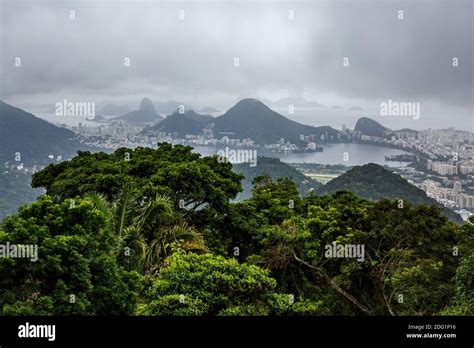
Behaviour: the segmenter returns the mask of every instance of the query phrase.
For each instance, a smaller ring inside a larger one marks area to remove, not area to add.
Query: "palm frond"
[[[88,192],[84,197],[84,199],[89,201],[93,203],[96,210],[102,213],[106,217],[108,226],[113,229],[114,221],[114,214],[113,210],[112,205],[103,194],[96,192]]]
[[[122,192],[119,199],[115,203],[116,224],[116,228],[115,230],[118,236],[122,235],[126,226],[127,221],[127,217],[130,212],[130,204],[134,197],[134,190],[132,185],[127,185]]]
[[[141,270],[145,264],[145,260],[147,253],[147,245],[139,229],[135,226],[128,226],[124,228],[121,238],[121,247],[119,252],[122,256],[126,247],[130,248],[130,255],[125,255],[122,258],[130,268],[133,268],[137,270]]]
[[[149,201],[145,203],[141,209],[139,214],[134,221],[134,225],[138,226],[142,231],[142,233],[148,235],[151,231],[157,225],[159,218],[168,218],[173,215],[173,211],[171,201],[167,196],[157,195],[154,199]]]

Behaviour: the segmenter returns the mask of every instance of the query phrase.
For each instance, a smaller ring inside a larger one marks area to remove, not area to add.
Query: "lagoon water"
[[[406,154],[407,152],[400,150],[375,145],[351,143],[345,144],[330,144],[324,145],[324,152],[281,154],[283,153],[269,153],[261,154],[257,152],[259,156],[262,155],[266,156],[279,157],[283,162],[292,163],[308,163],[329,164],[333,165],[340,164],[348,166],[361,165],[369,163],[373,163],[395,167],[405,166],[408,163],[389,161],[385,161],[385,156],[389,156],[401,154]],[[205,147],[197,146],[193,151],[206,155],[215,155],[219,149],[215,147]]]
[[[393,167],[405,166],[408,163],[404,162],[386,161],[384,156],[389,156],[402,154],[406,154],[407,152],[400,150],[374,145],[349,143],[347,144],[333,144],[325,145],[323,152],[291,154],[279,156],[283,162],[294,163],[309,163],[332,164],[332,165],[339,164],[352,166],[355,165],[361,165],[369,163],[375,163],[381,165],[387,165]]]
[[[385,161],[385,156],[389,156],[408,153],[404,151],[375,145],[351,143],[345,144],[325,144],[323,152],[305,153],[295,153],[287,154],[264,151],[257,151],[257,156],[278,157],[284,162],[291,163],[310,163],[329,164],[333,165],[340,164],[348,166],[361,165],[369,163],[375,163],[381,165],[386,165],[392,167],[397,167],[406,166],[407,163],[390,161]],[[55,116],[51,114],[40,113],[37,115],[51,122],[72,125],[77,125],[79,121],[88,126],[101,125],[95,122],[87,120],[86,116],[77,117]],[[206,156],[217,154],[219,148],[215,147],[196,146],[194,151]],[[344,153],[348,154],[346,162],[344,159]],[[333,122],[337,122],[337,118],[333,118]]]

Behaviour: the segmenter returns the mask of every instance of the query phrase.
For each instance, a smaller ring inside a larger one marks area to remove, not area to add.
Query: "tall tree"
[[[39,200],[29,205],[22,207],[17,215],[6,218],[0,229],[0,240],[11,245],[28,245],[37,246],[37,260],[11,257],[0,259],[0,313],[10,315],[66,315],[70,314],[91,315],[121,315],[134,313],[136,301],[139,291],[139,273],[129,272],[119,265],[114,251],[116,243],[114,232],[108,226],[106,216],[97,210],[90,201],[80,199],[59,201],[49,196],[41,196]]]
[[[241,189],[240,181],[242,176],[233,172],[231,163],[221,163],[216,156],[212,157],[203,157],[199,154],[191,152],[192,148],[180,145],[173,146],[167,143],[163,143],[156,149],[138,147],[134,149],[121,148],[111,154],[99,153],[80,152],[72,160],[50,165],[33,176],[32,187],[44,187],[49,195],[70,198],[83,195],[89,192],[97,192],[103,194],[109,199],[114,199],[119,195],[123,188],[130,184],[140,189],[142,194],[147,197],[153,197],[157,194],[165,195],[171,198],[174,207],[180,210],[186,215],[194,211],[208,207],[212,207],[218,211],[223,211],[227,206],[229,199],[233,199]]]

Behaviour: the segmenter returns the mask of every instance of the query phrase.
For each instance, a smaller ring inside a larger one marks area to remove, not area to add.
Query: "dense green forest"
[[[348,190],[360,197],[372,200],[378,200],[386,198],[407,200],[416,205],[420,204],[435,205],[439,206],[447,217],[456,223],[462,223],[461,217],[450,209],[444,207],[432,198],[428,197],[423,190],[411,184],[399,175],[392,172],[379,165],[372,163],[361,166],[355,166],[343,174],[324,185],[319,192],[322,194],[332,194],[341,190]]]
[[[10,171],[3,171],[0,175],[0,222],[6,215],[15,214],[18,207],[27,202],[32,202],[42,193],[42,189],[34,189],[30,187],[31,175],[18,171],[12,170]]]
[[[298,191],[301,195],[305,196],[311,192],[318,192],[322,186],[320,183],[306,176],[292,166],[282,162],[279,158],[265,157],[257,157],[257,165],[253,167],[246,163],[234,164],[233,169],[236,172],[243,175],[245,177],[242,181],[242,190],[237,197],[238,201],[252,197],[253,179],[258,176],[266,175],[270,176],[272,180],[277,180],[281,178],[289,178],[297,184]]]
[[[474,227],[470,222],[460,226],[449,221],[437,206],[423,204],[415,206],[406,201],[401,208],[396,200],[369,201],[344,190],[320,197],[311,193],[301,198],[294,181],[283,178],[273,181],[268,174],[254,178],[252,197],[237,203],[231,203],[242,189],[242,175],[234,172],[230,163],[223,163],[216,157],[201,157],[188,147],[162,144],[157,148],[120,149],[111,154],[81,152],[72,160],[50,165],[33,176],[33,186],[46,189],[47,193],[33,203],[21,207],[16,215],[7,217],[0,226],[0,243],[38,245],[38,260],[0,257],[0,314],[8,315],[222,315],[474,315]],[[356,256],[347,251],[359,250]]]

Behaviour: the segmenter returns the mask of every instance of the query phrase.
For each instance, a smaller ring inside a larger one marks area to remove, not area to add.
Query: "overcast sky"
[[[250,97],[271,100],[288,97],[303,97],[331,107],[337,105],[347,108],[359,105],[363,110],[357,115],[377,118],[380,103],[389,100],[421,103],[421,116],[419,120],[405,118],[397,123],[401,127],[421,128],[451,126],[473,130],[473,6],[471,0],[366,1],[259,1],[190,1],[45,1],[1,0],[1,74],[0,99],[15,105],[29,107],[36,104],[53,104],[64,99],[75,101],[92,101],[100,105],[110,102],[135,106],[144,95],[155,101],[177,100],[198,107],[207,106],[230,107],[239,98]],[[324,123],[320,109],[313,119],[307,115],[301,121],[315,124]],[[458,58],[459,66],[453,68],[453,56]],[[343,67],[343,57],[349,58],[349,66]],[[21,67],[15,67],[16,57],[21,58]],[[130,57],[130,67],[124,67],[124,60]],[[239,58],[239,67],[234,66],[235,58]],[[184,10],[184,19],[180,19],[180,10]],[[71,19],[71,10],[75,11],[75,19]]]

